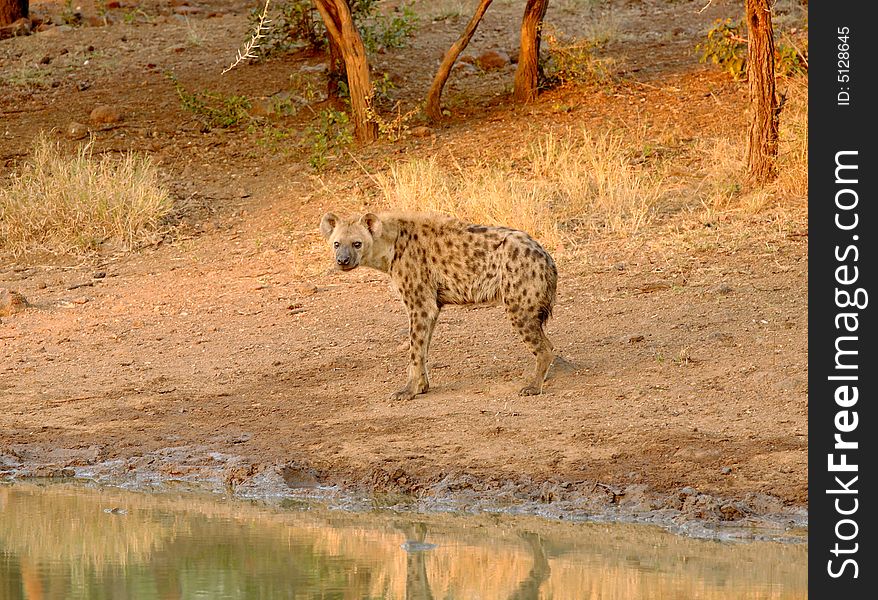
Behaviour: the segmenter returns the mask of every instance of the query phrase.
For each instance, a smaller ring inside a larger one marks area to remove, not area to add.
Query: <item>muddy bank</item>
[[[318,500],[337,508],[359,511],[380,507],[403,511],[480,513],[487,512],[538,516],[553,520],[644,523],[656,524],[676,533],[699,538],[805,542],[808,512],[768,495],[752,493],[737,499],[723,498],[686,487],[664,494],[640,484],[617,486],[595,481],[538,480],[530,477],[481,479],[465,473],[449,473],[439,478],[425,478],[376,468],[363,473],[324,473],[302,463],[258,464],[239,456],[188,446],[162,448],[155,452],[126,459],[100,461],[101,449],[95,446],[82,449],[48,449],[33,445],[19,445],[0,450],[0,481],[24,481],[42,479],[87,481],[139,491],[162,489],[190,489],[273,503],[298,499]]]

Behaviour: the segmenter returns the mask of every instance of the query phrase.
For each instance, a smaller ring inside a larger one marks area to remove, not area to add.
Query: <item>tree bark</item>
[[[779,107],[776,95],[775,80],[775,50],[769,0],[746,0],[746,18],[748,33],[748,45],[747,70],[750,106],[750,122],[747,157],[748,178],[755,184],[764,184],[776,178],[776,161],[778,150]]]
[[[468,44],[475,32],[482,18],[493,0],[480,0],[478,7],[466,27],[464,32],[445,54],[428,92],[425,107],[425,112],[430,119],[437,121],[442,118],[440,103],[441,95],[455,61]]]
[[[346,72],[356,139],[362,142],[368,142],[376,140],[378,136],[378,125],[369,118],[369,104],[371,100],[372,89],[369,76],[369,68],[362,40],[353,22],[351,12],[346,0],[312,0],[320,13],[330,38],[340,50]]]
[[[29,4],[28,0],[0,0],[0,27],[9,25],[19,19],[27,17],[29,13]]]
[[[346,81],[346,75],[343,56],[340,48],[331,36],[327,36],[328,40],[329,55],[328,70],[327,94],[330,99],[337,99],[339,91],[339,81]]]
[[[541,73],[539,62],[539,55],[541,40],[541,29],[548,6],[549,0],[527,0],[524,15],[522,21],[519,59],[515,77],[513,99],[517,102],[531,102],[537,97],[539,80]]]

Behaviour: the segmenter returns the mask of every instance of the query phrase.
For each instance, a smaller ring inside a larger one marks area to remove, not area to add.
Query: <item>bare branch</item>
[[[259,41],[265,37],[270,21],[267,17],[270,4],[270,0],[266,0],[254,33],[250,40],[245,44],[243,48],[237,51],[237,56],[234,62],[224,69],[221,74],[224,74],[231,70],[243,61],[257,58],[254,52],[259,46]]]

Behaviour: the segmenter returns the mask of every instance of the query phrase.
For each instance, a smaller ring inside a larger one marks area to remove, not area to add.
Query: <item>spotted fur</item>
[[[435,323],[443,306],[494,303],[502,303],[513,326],[536,357],[535,371],[520,392],[522,396],[540,394],[548,370],[554,358],[552,345],[545,333],[544,326],[551,314],[556,294],[557,270],[553,259],[543,247],[526,233],[515,229],[467,224],[452,218],[425,214],[368,213],[360,217],[342,219],[330,212],[322,217],[320,230],[332,247],[337,266],[345,271],[364,266],[387,272],[399,292],[408,311],[410,327],[410,362],[406,386],[391,396],[395,399],[409,399],[429,389],[426,360]]]

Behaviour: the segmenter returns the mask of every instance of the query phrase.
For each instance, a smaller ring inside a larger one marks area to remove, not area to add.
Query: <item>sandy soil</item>
[[[627,2],[614,5],[624,35],[615,43],[636,83],[609,92],[553,91],[528,108],[508,104],[511,69],[455,79],[448,86],[454,116],[428,136],[354,150],[356,160],[339,159],[322,178],[313,177],[301,151],[280,152],[256,143],[256,133],[215,129],[205,133],[182,108],[164,71],[171,70],[189,87],[264,97],[285,88],[291,71],[322,62],[320,56],[286,55],[219,75],[246,34],[246,3],[194,2],[184,20],[163,2],[144,5],[145,15],[126,24],[118,8],[115,23],[46,32],[0,42],[1,74],[15,73],[29,81],[0,91],[0,165],[8,174],[26,154],[35,132],[83,121],[97,104],[111,103],[127,115],[120,126],[92,126],[100,152],[134,149],[152,154],[183,207],[180,229],[164,243],[129,255],[109,253],[80,262],[34,258],[0,263],[0,286],[19,291],[33,306],[0,320],[0,477],[83,474],[120,479],[148,472],[166,479],[212,479],[242,491],[269,480],[294,487],[333,484],[345,489],[508,506],[527,502],[576,510],[655,512],[708,521],[746,522],[769,515],[803,516],[807,500],[807,225],[803,214],[793,227],[759,215],[680,220],[633,237],[594,236],[575,257],[560,256],[558,304],[548,330],[561,356],[541,397],[521,398],[515,393],[531,359],[498,308],[447,309],[440,318],[430,358],[433,389],[407,403],[388,400],[405,378],[407,336],[404,310],[379,272],[335,273],[315,229],[322,211],[336,207],[325,182],[349,180],[353,190],[365,180],[360,164],[374,169],[397,158],[451,148],[462,161],[526,137],[531,130],[637,118],[674,123],[682,137],[743,125],[746,87],[699,63],[691,49],[715,17],[736,14],[734,3],[715,3],[703,13],[691,2]],[[417,74],[416,65],[436,61],[465,22],[466,17],[422,23],[418,47],[378,54],[377,71],[391,70],[403,101],[423,96],[431,73]],[[517,6],[500,3],[486,20],[473,48],[515,48]],[[35,2],[33,12],[48,15],[59,5]],[[556,18],[563,24],[577,16],[560,10]]]

